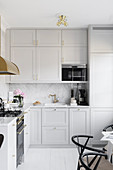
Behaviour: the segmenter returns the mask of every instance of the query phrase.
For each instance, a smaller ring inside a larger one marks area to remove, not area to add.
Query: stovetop
[[[17,117],[23,112],[20,110],[12,110],[14,111],[10,110],[6,110],[8,111],[0,111],[0,117]]]

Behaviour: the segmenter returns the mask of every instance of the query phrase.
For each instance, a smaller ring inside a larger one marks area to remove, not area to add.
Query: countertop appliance
[[[20,110],[12,110],[14,111],[10,110],[4,111],[5,110],[0,110],[0,117],[17,117],[16,125],[17,141],[17,166],[22,163],[24,154],[24,128],[27,126],[25,125],[24,124],[24,115],[22,111]]]
[[[87,81],[87,65],[86,64],[83,64],[79,65],[62,65],[62,81]]]
[[[81,105],[87,105],[86,98],[86,90],[84,89],[78,89],[78,104]]]

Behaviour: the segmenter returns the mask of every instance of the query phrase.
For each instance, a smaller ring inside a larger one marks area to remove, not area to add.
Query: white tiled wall
[[[60,102],[70,103],[71,91],[71,84],[10,84],[9,87],[9,91],[14,91],[14,90],[19,88],[20,89],[26,94],[26,96],[24,100],[26,103],[30,103],[35,101],[37,100],[41,102],[42,103],[47,103],[51,102],[52,99],[47,97],[50,94],[56,94],[59,98]]]

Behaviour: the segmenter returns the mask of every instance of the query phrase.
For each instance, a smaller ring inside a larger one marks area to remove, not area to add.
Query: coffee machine
[[[86,90],[84,89],[78,89],[78,104],[81,105],[87,105],[86,98]]]

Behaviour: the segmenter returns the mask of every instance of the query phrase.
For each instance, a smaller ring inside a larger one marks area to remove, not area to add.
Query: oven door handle
[[[23,131],[27,125],[24,125],[23,129],[19,132],[16,133],[20,135]]]

